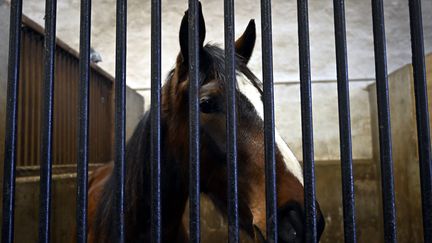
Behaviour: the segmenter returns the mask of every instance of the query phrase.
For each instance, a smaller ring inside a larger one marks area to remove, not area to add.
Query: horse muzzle
[[[286,204],[278,209],[278,243],[302,243],[306,242],[305,214],[303,208],[299,203],[295,202],[291,202]],[[319,242],[321,236],[324,230],[325,226],[325,221],[317,202],[317,242]],[[255,243],[271,243],[271,241],[265,240],[265,237],[260,230],[256,227],[254,227],[255,233]]]

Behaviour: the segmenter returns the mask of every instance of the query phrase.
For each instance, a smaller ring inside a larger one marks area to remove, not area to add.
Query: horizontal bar
[[[116,221],[116,242],[123,243],[125,242],[125,206],[125,175],[126,171],[125,164],[125,141],[126,97],[126,59],[127,17],[127,4],[126,0],[117,0],[116,11],[116,62],[115,66],[116,70],[115,81],[115,147],[114,170],[116,185],[115,193],[116,197],[115,201]]]
[[[237,153],[237,131],[236,123],[237,119],[236,114],[236,90],[237,84],[235,66],[236,64],[235,53],[235,21],[234,0],[224,0],[224,10],[225,58],[225,72],[227,88],[227,131],[226,135],[227,139],[228,187],[228,243],[235,243],[239,242],[239,227],[238,194],[238,176]]]
[[[22,0],[11,0],[9,40],[8,73],[7,93],[6,116],[5,148],[3,184],[2,235],[2,243],[12,243],[14,240],[14,214],[15,192],[16,150],[17,152],[17,129],[18,107],[18,95],[19,83],[20,61],[21,37],[22,4]]]
[[[304,175],[305,214],[306,234],[306,242],[317,242],[317,229],[316,208],[314,156],[313,135],[312,102],[311,78],[310,63],[309,31],[308,16],[308,4],[307,0],[297,0],[298,16],[299,57],[300,69],[300,79],[301,101],[302,133],[303,159]]]
[[[151,239],[152,243],[161,243],[161,237],[161,183],[160,179],[161,175],[161,97],[161,0],[152,0],[151,5],[151,87],[151,165],[151,203],[151,227],[152,237]]]
[[[349,85],[347,55],[346,29],[345,22],[345,0],[334,0],[334,16],[335,30],[336,52],[338,88],[338,99],[340,146],[342,181],[342,192],[344,224],[344,237],[346,243],[356,243],[355,203],[354,184],[353,174],[351,130],[350,112]]]
[[[45,11],[45,32],[44,55],[44,69],[43,92],[43,105],[42,110],[43,112],[41,128],[42,135],[41,146],[40,194],[39,223],[39,242],[50,242],[50,229],[51,207],[51,189],[52,169],[53,129],[54,95],[54,75],[56,27],[56,16],[57,0],[46,0]]]
[[[414,86],[416,101],[416,109],[417,127],[420,173],[422,200],[423,228],[424,238],[424,242],[432,242],[432,169],[431,150],[428,103],[426,72],[424,57],[424,47],[421,2],[420,0],[410,0],[409,3],[412,55],[412,59],[414,75]]]
[[[385,242],[397,242],[396,235],[396,219],[395,200],[394,187],[393,168],[392,155],[391,136],[390,113],[388,89],[386,49],[383,4],[382,0],[372,0],[373,27],[375,62],[376,84],[377,92],[378,114],[380,149],[381,173],[382,190],[384,229],[384,234]]]
[[[278,238],[277,209],[276,174],[275,145],[275,132],[274,128],[275,124],[274,117],[274,101],[273,78],[273,69],[272,36],[271,1],[261,0],[261,11],[262,51],[263,86],[264,119],[265,165],[266,193],[266,226],[267,240],[270,242],[277,242]]]

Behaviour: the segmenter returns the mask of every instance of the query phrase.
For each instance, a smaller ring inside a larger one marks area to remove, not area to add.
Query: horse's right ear
[[[183,61],[184,63],[188,63],[189,54],[188,33],[189,35],[188,26],[188,19],[189,11],[188,9],[185,13],[181,22],[180,30],[179,35],[179,39],[182,57],[183,57]],[[204,41],[206,33],[205,21],[204,20],[202,10],[201,2],[198,2],[198,15],[199,37],[199,48],[201,49],[203,46]]]

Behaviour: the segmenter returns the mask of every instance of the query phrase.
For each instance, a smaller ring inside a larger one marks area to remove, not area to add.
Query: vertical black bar
[[[200,242],[200,187],[199,183],[200,175],[199,146],[199,105],[198,101],[199,91],[199,28],[198,0],[189,0],[188,22],[189,60],[189,115],[190,163],[189,199],[190,205],[190,243],[196,243]]]
[[[418,144],[422,199],[423,228],[424,236],[424,242],[432,242],[432,170],[429,116],[427,90],[427,84],[425,70],[424,53],[423,32],[421,4],[420,0],[410,0],[409,2],[411,34],[412,54],[412,58],[414,74],[414,84],[416,100],[416,110],[417,124]]]
[[[125,222],[124,215],[125,211],[124,207],[125,195],[125,137],[126,99],[126,41],[127,19],[127,0],[117,0],[116,13],[116,64],[115,87],[115,150],[114,171],[116,182],[116,227],[117,237],[116,242],[123,243],[125,242],[125,230],[124,226]]]
[[[45,35],[44,58],[44,82],[43,90],[44,94],[42,125],[41,157],[40,184],[40,197],[39,220],[39,242],[44,242],[48,243],[50,239],[51,188],[52,148],[53,126],[53,110],[54,88],[54,75],[55,53],[56,18],[56,10],[57,0],[46,0],[45,11]]]
[[[265,147],[265,167],[266,189],[266,222],[267,240],[270,242],[277,242],[278,238],[277,223],[277,203],[276,180],[275,144],[275,135],[274,106],[273,75],[272,37],[271,2],[272,1],[261,0],[261,16],[262,46],[263,87],[264,101],[264,125]]]
[[[77,177],[77,242],[83,243],[87,243],[87,208],[88,200],[87,196],[88,188],[88,182],[89,136],[89,93],[90,71],[90,50],[91,16],[91,0],[81,0],[80,19],[80,46],[79,73],[80,77],[79,92],[79,123],[78,146]]]
[[[11,0],[10,22],[9,43],[8,72],[8,83],[7,96],[6,119],[5,150],[3,187],[3,201],[2,224],[2,243],[12,243],[14,235],[14,213],[15,191],[15,178],[16,158],[17,136],[17,122],[19,71],[20,65],[21,31],[22,5],[22,0]]]
[[[311,83],[310,60],[309,34],[308,17],[308,0],[297,0],[298,14],[298,25],[299,47],[300,77],[301,101],[302,133],[303,159],[304,171],[304,186],[306,222],[306,242],[317,242],[316,219],[315,178],[314,167],[313,127],[312,110],[312,96]]]
[[[381,174],[383,205],[384,229],[384,234],[385,242],[397,242],[396,235],[396,218],[395,201],[392,156],[391,139],[390,113],[388,87],[386,53],[385,33],[383,9],[383,5],[382,0],[372,0],[373,26],[374,44],[375,64],[377,96],[378,110],[379,130],[380,150]]]
[[[350,112],[349,89],[347,55],[346,30],[345,21],[345,0],[334,0],[334,13],[335,33],[336,49],[337,67],[338,89],[339,126],[340,132],[340,151],[341,161],[342,181],[344,224],[344,232],[345,242],[356,243],[355,207],[355,200],[353,176],[351,131]]]
[[[152,0],[151,4],[151,140],[151,183],[152,181],[151,190],[151,200],[152,204],[151,209],[151,221],[152,243],[161,243],[161,189],[160,180],[161,172],[160,163],[161,147],[160,149],[161,141],[161,72],[161,0]]]
[[[224,6],[225,48],[225,68],[227,84],[227,146],[228,178],[228,235],[230,243],[235,243],[239,242],[239,237],[238,204],[238,187],[237,164],[237,148],[236,111],[236,84],[235,61],[235,45],[234,39],[235,29],[234,0],[224,0]]]

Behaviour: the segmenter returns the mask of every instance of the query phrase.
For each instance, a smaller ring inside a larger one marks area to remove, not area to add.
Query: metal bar
[[[39,228],[39,242],[50,242],[50,227],[51,205],[51,189],[52,165],[53,135],[54,89],[54,76],[56,28],[56,16],[57,0],[46,0],[45,11],[45,33],[44,56],[44,67],[43,100],[43,106],[42,129],[41,153],[40,188]]]
[[[189,144],[189,154],[190,158],[189,173],[190,177],[189,182],[190,224],[190,243],[196,243],[200,242],[200,186],[199,182],[200,176],[199,145],[200,147],[199,132],[199,104],[198,100],[199,96],[199,47],[199,9],[198,0],[189,0],[188,22],[189,70]]]
[[[427,88],[427,83],[425,70],[423,30],[421,4],[421,0],[410,0],[409,4],[412,53],[412,59],[414,75],[414,85],[416,101],[417,134],[418,136],[418,146],[420,169],[420,174],[422,197],[423,231],[424,235],[424,242],[432,242],[432,169],[429,118]]]
[[[305,212],[306,238],[306,242],[317,242],[316,202],[315,189],[314,157],[313,136],[312,102],[311,78],[310,65],[309,29],[308,22],[308,0],[297,0],[298,16],[299,55],[300,71],[301,108],[302,126],[302,139],[303,155],[304,177]]]
[[[117,237],[116,242],[123,243],[125,242],[125,220],[124,216],[125,212],[124,204],[125,200],[125,140],[126,97],[126,52],[127,11],[127,0],[117,0],[116,15],[116,64],[115,87],[115,145],[114,168],[114,172],[116,180],[116,227]]]
[[[89,151],[89,96],[90,74],[90,55],[91,21],[91,0],[81,0],[80,21],[80,36],[79,69],[79,112],[78,150],[77,171],[77,242],[83,243],[87,243],[87,212],[88,198],[87,194],[88,190],[88,173]]]
[[[338,98],[339,119],[340,139],[340,154],[341,158],[343,210],[344,220],[344,234],[345,242],[356,243],[355,205],[354,182],[353,176],[351,131],[350,112],[349,89],[347,55],[346,30],[345,21],[345,0],[334,0],[334,13],[335,33],[336,49]]]
[[[395,198],[394,188],[393,167],[392,156],[391,137],[390,114],[387,73],[386,54],[385,31],[384,23],[383,6],[382,0],[372,0],[373,28],[374,42],[375,64],[378,113],[380,149],[381,174],[383,205],[384,233],[385,242],[397,242],[396,235],[396,221]]]
[[[15,192],[16,147],[17,143],[17,131],[18,99],[19,76],[20,60],[21,34],[22,0],[11,0],[9,43],[8,70],[7,104],[6,111],[6,116],[5,149],[3,188],[3,201],[2,224],[2,243],[12,243],[14,235],[14,214]]]
[[[227,159],[228,167],[227,166],[228,177],[228,242],[233,243],[239,242],[239,228],[238,195],[238,182],[237,149],[237,134],[236,123],[237,119],[236,114],[236,76],[235,67],[236,63],[235,54],[235,21],[234,0],[225,0],[224,3],[225,51],[225,68],[227,89],[227,134]]]
[[[261,0],[261,11],[262,51],[263,82],[264,120],[265,164],[266,194],[266,226],[267,240],[270,242],[277,242],[278,238],[277,223],[277,202],[276,179],[275,141],[275,137],[274,104],[273,73],[272,32],[271,5],[271,1]]]
[[[161,186],[160,182],[161,172],[160,161],[161,157],[161,0],[152,0],[151,5],[151,183],[152,181],[151,190],[151,221],[152,243],[161,243]]]

